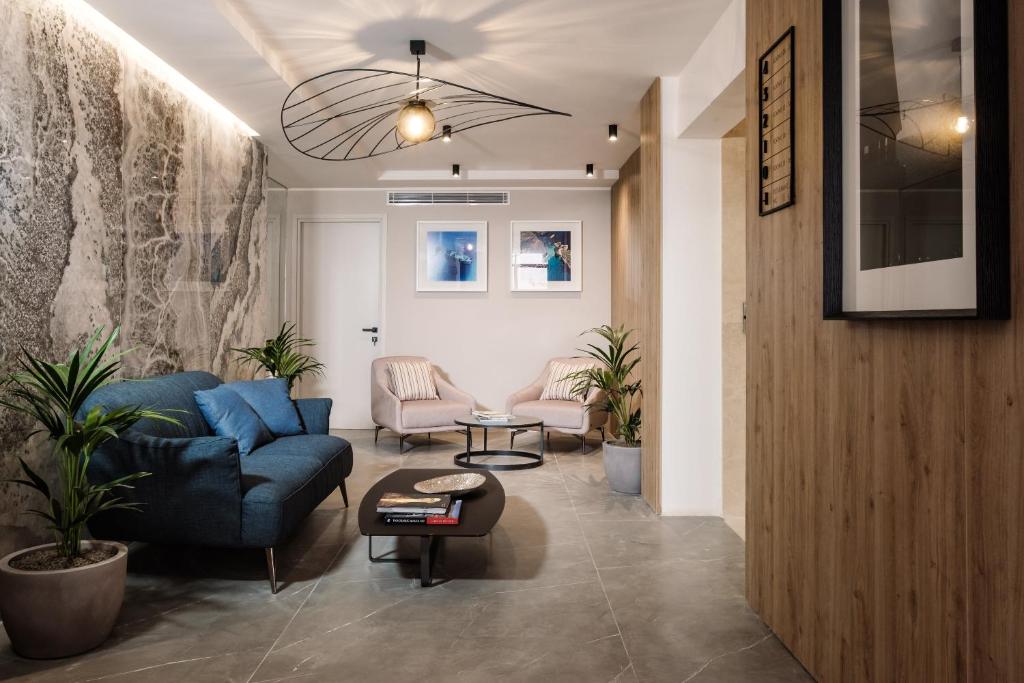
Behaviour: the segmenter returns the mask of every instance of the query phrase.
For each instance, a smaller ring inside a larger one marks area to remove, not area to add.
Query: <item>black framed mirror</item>
[[[884,318],[1009,318],[1010,308],[1007,0],[837,0],[823,3],[824,269],[824,318],[829,319]]]

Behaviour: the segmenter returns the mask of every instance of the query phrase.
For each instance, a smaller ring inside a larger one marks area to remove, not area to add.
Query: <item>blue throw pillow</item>
[[[300,434],[304,431],[296,408],[290,397],[286,378],[273,378],[261,380],[235,382],[222,385],[238,394],[256,413],[274,436],[287,436]]]
[[[255,411],[242,398],[239,394],[231,390],[224,384],[213,389],[193,392],[195,400],[201,412],[209,425],[218,436],[233,438],[237,441],[240,454],[247,455],[257,448],[273,440],[272,436]]]

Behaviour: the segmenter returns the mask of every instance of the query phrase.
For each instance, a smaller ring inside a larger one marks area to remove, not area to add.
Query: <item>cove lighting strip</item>
[[[256,131],[184,76],[83,0],[54,0],[67,10],[68,15],[81,22],[116,47],[124,50],[128,57],[134,60],[141,66],[204,109],[227,122],[234,124],[242,134],[252,137],[260,135]]]

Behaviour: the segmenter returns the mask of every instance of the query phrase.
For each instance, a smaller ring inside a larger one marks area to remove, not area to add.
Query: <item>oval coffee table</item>
[[[479,537],[487,535],[497,523],[504,509],[505,503],[504,489],[494,475],[483,473],[486,481],[481,487],[457,497],[463,501],[459,525],[434,525],[422,524],[388,525],[383,516],[377,512],[377,502],[385,492],[413,493],[415,483],[445,474],[458,474],[460,470],[432,469],[399,469],[389,474],[374,484],[364,496],[359,506],[358,519],[361,534],[368,537],[368,555],[371,562],[413,562],[417,560],[374,556],[373,551],[373,537],[378,536],[402,537],[415,536],[420,538],[420,552],[419,556],[421,585],[425,587],[432,584],[432,568],[437,542],[448,537]]]
[[[455,423],[466,428],[466,451],[455,456],[454,463],[462,467],[503,471],[535,468],[543,465],[544,451],[544,425],[541,419],[532,417],[516,416],[506,422],[482,422],[472,414],[455,419]],[[522,430],[530,427],[539,427],[541,437],[539,454],[526,451],[502,449],[487,449],[488,429]],[[471,458],[485,456],[508,456],[526,459],[527,462],[503,464],[473,462]],[[482,450],[472,451],[472,427],[484,429]]]

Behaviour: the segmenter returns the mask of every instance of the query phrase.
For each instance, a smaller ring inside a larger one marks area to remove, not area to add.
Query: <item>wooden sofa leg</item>
[[[346,483],[344,479],[339,483],[339,488],[346,508],[349,507],[349,503],[348,499]]]
[[[276,568],[274,550],[271,546],[265,549],[266,561],[269,581],[270,583],[272,594],[277,594]]]
[[[405,434],[401,434],[400,437],[400,453],[404,453],[405,447],[405,442],[407,437]]]

